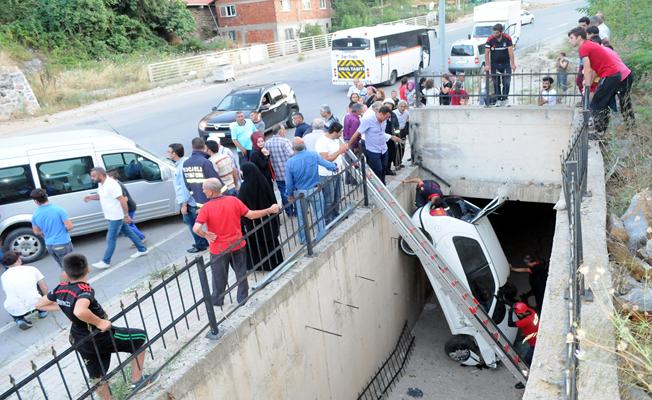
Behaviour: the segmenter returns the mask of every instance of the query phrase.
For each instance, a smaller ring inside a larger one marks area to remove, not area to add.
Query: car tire
[[[479,351],[474,339],[468,335],[453,335],[445,344],[445,351],[449,358],[459,363],[465,363],[472,355],[472,353],[479,354]]]
[[[7,251],[14,251],[18,253],[23,261],[23,262],[28,263],[36,261],[44,257],[46,253],[46,246],[42,237],[37,235],[28,227],[22,227],[11,231],[5,238],[3,247],[7,249]]]
[[[403,237],[399,237],[399,248],[403,254],[404,254],[411,257],[416,257],[416,253],[412,250],[408,243],[407,243]]]
[[[298,112],[298,109],[292,108],[286,120],[285,125],[287,129],[295,128],[295,125],[293,121],[292,120],[292,115],[296,112]]]

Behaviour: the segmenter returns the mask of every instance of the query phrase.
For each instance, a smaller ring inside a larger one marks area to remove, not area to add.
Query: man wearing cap
[[[533,356],[537,338],[539,325],[539,318],[537,312],[523,303],[518,301],[509,312],[508,321],[508,326],[518,328],[523,338],[523,343],[527,342],[529,346],[526,354],[523,358],[523,361],[529,366],[531,363]],[[519,389],[525,388],[523,384],[519,382],[514,386]],[[518,321],[513,321],[513,315],[516,314]]]

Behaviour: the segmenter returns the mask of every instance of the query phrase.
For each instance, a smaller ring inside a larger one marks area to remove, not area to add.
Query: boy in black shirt
[[[145,354],[142,347],[147,339],[146,331],[139,329],[113,327],[107,315],[95,298],[94,289],[86,282],[90,271],[86,257],[76,253],[70,253],[63,259],[64,269],[69,278],[69,282],[62,282],[38,301],[37,308],[54,311],[61,310],[72,323],[70,332],[71,344],[79,343],[78,351],[85,363],[88,372],[91,379],[102,379],[109,371],[112,353],[123,352],[132,354],[139,353],[131,362],[132,380],[132,390],[141,389],[152,384],[157,380],[158,376],[143,375],[142,370]],[[112,399],[107,381],[102,381],[97,390],[103,400]]]

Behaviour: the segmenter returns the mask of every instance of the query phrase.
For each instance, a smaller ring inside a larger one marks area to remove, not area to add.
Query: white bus
[[[333,85],[351,85],[354,79],[358,79],[366,84],[377,84],[381,83],[394,84],[397,78],[429,66],[431,49],[430,44],[436,36],[435,31],[422,26],[408,25],[385,25],[381,26],[365,27],[344,30],[333,33],[331,51],[332,81]]]

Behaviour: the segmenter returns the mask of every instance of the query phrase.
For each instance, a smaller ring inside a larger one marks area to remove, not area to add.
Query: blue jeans
[[[280,193],[283,206],[285,206],[290,203],[289,202],[288,197],[286,193],[286,183],[285,181],[278,180],[276,181],[277,187]],[[285,211],[288,216],[292,216],[296,215],[294,206],[293,205],[286,208]]]
[[[365,155],[367,159],[367,164],[384,184],[385,182],[385,173],[387,165],[388,157],[387,151],[382,154],[373,152],[366,150]]]
[[[320,176],[320,184],[323,188],[325,223],[328,224],[339,216],[339,203],[341,199],[341,178],[339,175],[330,177],[324,176]]]
[[[305,244],[306,240],[304,228],[303,211],[299,197],[302,193],[306,198],[305,200],[312,209],[313,213],[312,217],[308,222],[309,226],[308,229],[312,229],[316,223],[317,227],[317,235],[311,239],[316,241],[320,240],[325,234],[325,223],[323,215],[324,211],[324,201],[322,192],[319,192],[312,196],[309,196],[316,192],[316,188],[304,190],[299,189],[295,190],[295,198],[298,200],[295,202],[297,215],[299,235],[301,244]]]
[[[63,258],[74,250],[71,242],[59,245],[45,245],[48,252],[58,264],[63,269]]]
[[[192,236],[194,240],[194,247],[202,251],[208,248],[208,241],[204,238],[200,237],[194,233],[193,228],[196,219],[197,213],[198,208],[196,206],[192,206],[188,205],[187,208],[188,211],[186,215],[182,215],[183,221],[188,227]]]
[[[139,238],[128,225],[123,222],[123,220],[117,220],[112,221],[108,221],[108,228],[106,237],[107,245],[102,261],[109,265],[116,245],[118,234],[121,233],[129,238],[140,252],[143,252],[147,250]]]
[[[145,238],[145,236],[137,227],[134,222],[135,215],[135,211],[129,211],[128,214],[132,221],[131,222],[128,226],[131,228],[134,233],[138,236],[141,241]]]

